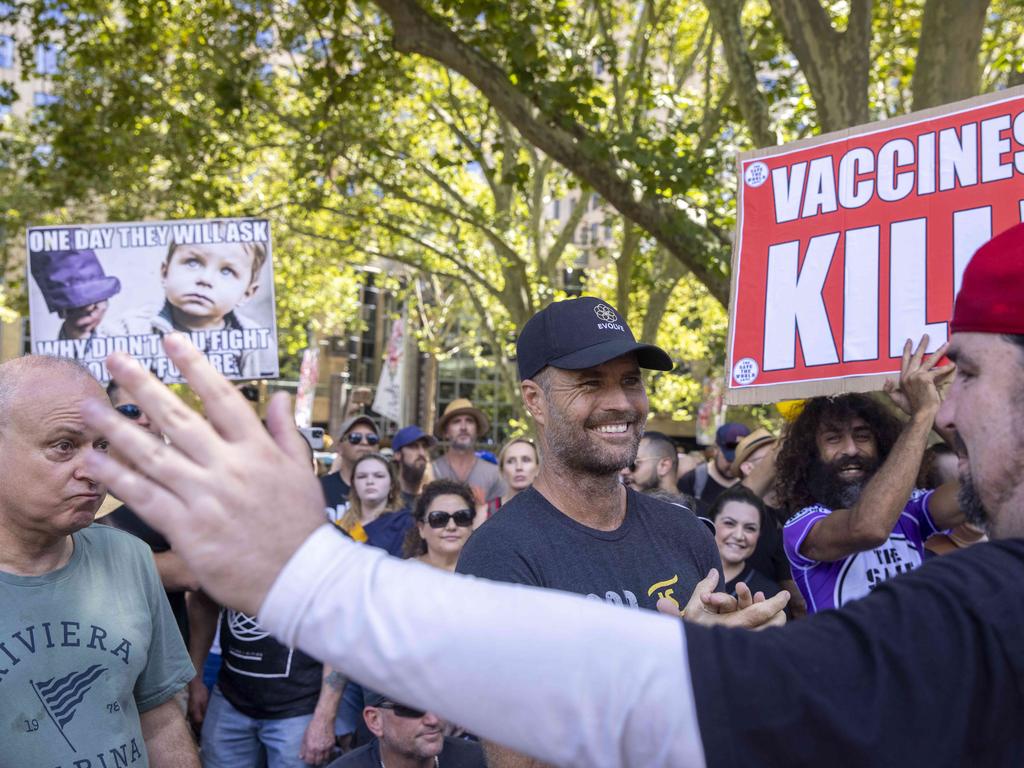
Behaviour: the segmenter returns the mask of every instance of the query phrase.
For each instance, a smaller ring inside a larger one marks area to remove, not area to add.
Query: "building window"
[[[553,202],[553,209],[552,207],[553,215],[554,220],[560,220],[561,216],[560,215],[561,212],[560,199],[555,199]]]
[[[13,38],[9,36],[0,36],[0,68],[9,69],[14,67],[15,47]]]
[[[41,75],[54,75],[58,73],[59,65],[59,49],[55,44],[41,43],[36,46],[36,74]]]
[[[47,107],[57,103],[60,101],[60,97],[54,94],[38,91],[33,93],[33,105],[36,107]]]

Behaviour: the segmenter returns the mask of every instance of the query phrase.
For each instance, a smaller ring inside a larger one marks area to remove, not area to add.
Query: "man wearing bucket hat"
[[[98,329],[104,318],[110,298],[120,292],[121,286],[118,278],[106,275],[94,251],[89,249],[41,252],[30,255],[31,272],[43,296],[49,311],[57,314],[63,321],[58,338],[62,340],[88,339],[95,334],[103,335]]]
[[[474,451],[477,440],[489,431],[489,422],[485,414],[467,398],[458,398],[449,403],[435,426],[434,433],[438,439],[447,440],[448,451],[432,463],[434,479],[451,479],[470,485],[479,503],[488,503],[502,496],[506,489],[499,470],[497,466],[478,457]]]

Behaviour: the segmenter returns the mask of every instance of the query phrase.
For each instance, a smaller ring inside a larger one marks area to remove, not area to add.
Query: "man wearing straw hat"
[[[489,422],[485,414],[467,398],[458,398],[449,403],[435,426],[434,433],[438,439],[448,441],[448,451],[433,462],[434,479],[445,478],[469,484],[479,503],[489,503],[504,494],[506,489],[497,466],[478,457],[474,451],[477,440],[489,431]]]

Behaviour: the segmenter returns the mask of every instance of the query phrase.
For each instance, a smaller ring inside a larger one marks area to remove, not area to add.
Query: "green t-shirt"
[[[41,576],[18,576],[0,571],[0,734],[0,765],[54,768],[143,768],[149,764],[138,715],[163,703],[188,684],[194,672],[159,579],[150,551],[140,539],[107,526],[93,525],[73,535],[74,552],[63,568]]]

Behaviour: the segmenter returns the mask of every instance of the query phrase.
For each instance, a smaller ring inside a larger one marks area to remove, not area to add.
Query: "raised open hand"
[[[269,405],[266,430],[245,400],[182,335],[166,335],[164,348],[203,402],[207,420],[186,406],[179,398],[125,354],[113,354],[106,363],[115,380],[170,440],[168,445],[117,414],[106,401],[88,401],[83,407],[83,419],[106,436],[117,453],[90,455],[90,469],[111,490],[172,543],[214,600],[255,616],[276,575],[311,532],[324,522],[324,499],[317,480],[308,470],[308,451],[291,418],[289,397],[277,394]],[[246,531],[261,531],[261,536],[248,536]]]

